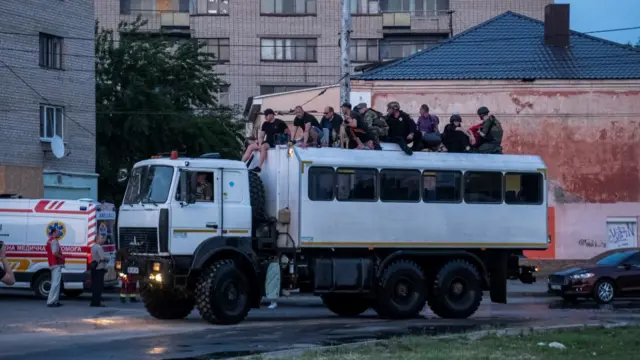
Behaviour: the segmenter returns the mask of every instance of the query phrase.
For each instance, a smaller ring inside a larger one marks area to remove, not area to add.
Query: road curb
[[[607,329],[614,328],[632,326],[639,326],[640,323],[632,322],[617,322],[616,323],[576,324],[531,327],[524,328],[520,327],[508,328],[504,329],[480,330],[461,334],[439,335],[431,337],[433,340],[450,339],[464,339],[473,341],[478,340],[491,335],[502,336],[526,336],[540,333],[569,331],[576,330],[581,330],[589,328],[603,328]],[[375,340],[330,346],[319,346],[300,349],[285,350],[267,353],[231,358],[233,360],[275,359],[287,357],[298,357],[310,352],[315,353],[322,351],[357,348],[363,346],[377,344],[387,342],[392,339],[385,339],[381,340]]]

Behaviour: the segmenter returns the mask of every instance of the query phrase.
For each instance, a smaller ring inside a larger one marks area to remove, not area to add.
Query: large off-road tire
[[[385,270],[380,280],[377,300],[374,306],[375,311],[383,318],[398,319],[403,319],[415,317],[419,315],[424,306],[427,293],[423,269],[413,262],[406,260],[398,260],[389,265]]]
[[[265,208],[266,200],[264,186],[259,174],[249,170],[249,179],[250,197],[250,201],[252,209],[252,217],[254,221],[261,221],[267,219]]]
[[[162,289],[152,285],[142,287],[140,295],[143,303],[150,315],[158,319],[167,320],[173,320],[184,319],[191,313],[195,306],[193,296],[185,291],[177,289],[171,290]]]
[[[352,317],[360,315],[371,307],[372,301],[359,295],[343,294],[328,294],[322,296],[322,301],[328,309],[339,316],[348,317]]]
[[[444,318],[453,318],[458,319],[467,318],[475,313],[479,307],[482,300],[482,280],[478,271],[475,266],[464,260],[458,259],[446,263],[438,272],[427,300],[430,309],[438,316]]]
[[[203,319],[214,324],[236,324],[244,320],[250,309],[250,291],[248,279],[240,270],[236,268],[231,260],[221,260],[215,262],[203,271],[198,281],[195,292],[196,300],[196,305]]]

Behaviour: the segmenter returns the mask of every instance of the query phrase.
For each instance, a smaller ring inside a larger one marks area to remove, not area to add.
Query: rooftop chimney
[[[570,22],[569,9],[569,4],[550,4],[545,7],[544,32],[544,43],[549,46],[566,47],[569,45],[570,31],[569,20]]]

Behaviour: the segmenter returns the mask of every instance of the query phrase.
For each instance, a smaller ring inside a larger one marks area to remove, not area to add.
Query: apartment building
[[[97,198],[95,115],[94,0],[55,1],[47,0],[2,0],[0,4],[0,127],[2,134],[0,145],[0,194],[20,194],[25,197],[39,197],[72,199],[85,198]],[[64,157],[56,159],[51,150],[51,141],[54,136],[62,137],[65,147]]]
[[[223,101],[232,104],[244,105],[249,97],[277,92],[296,90],[335,83],[341,76],[339,64],[339,34],[341,10],[340,0],[96,0],[96,18],[105,27],[116,28],[120,21],[135,19],[138,14],[149,21],[144,30],[179,37],[197,38],[208,43],[207,49],[219,59],[218,70],[228,83],[221,95]],[[554,0],[349,0],[352,11],[351,57],[355,66],[399,58],[433,46],[442,40],[509,10],[538,19],[543,19],[545,6]]]

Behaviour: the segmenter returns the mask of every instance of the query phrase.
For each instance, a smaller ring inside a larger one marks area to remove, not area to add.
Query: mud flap
[[[507,283],[508,261],[509,253],[506,251],[497,251],[491,255],[491,264],[489,280],[490,282],[490,297],[492,302],[507,304]]]

